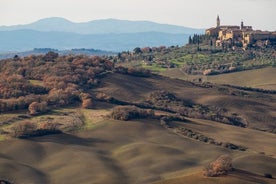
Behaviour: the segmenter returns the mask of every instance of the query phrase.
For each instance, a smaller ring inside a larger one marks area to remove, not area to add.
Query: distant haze
[[[144,20],[196,28],[206,28],[214,26],[217,14],[219,14],[221,19],[221,24],[234,25],[239,25],[242,19],[246,25],[251,25],[254,29],[258,29],[276,31],[276,25],[275,21],[276,13],[275,9],[276,5],[276,0],[160,0],[156,1],[152,0],[38,0],[0,0],[0,25],[14,25],[31,23],[42,18],[53,17],[62,17],[74,22],[84,22],[92,20],[112,18],[116,19],[131,20]]]
[[[165,24],[160,24],[148,21],[134,21],[111,19],[96,20],[85,22],[79,23],[75,23],[63,18],[57,17],[48,18],[42,19],[30,24],[13,26],[0,26],[0,31],[25,30],[46,31],[67,32],[81,34],[98,34],[117,33],[115,34],[122,33],[130,33],[153,32],[158,32],[176,34],[197,34],[205,32],[201,29],[195,29],[182,26],[178,26]]]
[[[205,31],[202,29],[196,29],[165,24],[159,24],[147,21],[131,21],[111,19],[107,19],[94,21],[90,21],[85,23],[74,23],[62,18],[54,17],[56,18],[46,18],[30,24],[14,26],[0,26],[0,52],[21,51],[26,51],[31,50],[34,48],[50,48],[62,50],[78,48],[89,48],[112,51],[132,50],[136,47],[155,46],[169,46],[182,45],[186,44],[190,35],[197,34],[201,34]]]

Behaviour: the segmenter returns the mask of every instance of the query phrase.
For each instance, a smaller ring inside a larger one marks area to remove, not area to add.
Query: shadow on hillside
[[[101,143],[108,143],[108,141],[99,139],[91,138],[84,138],[78,137],[74,135],[71,134],[61,133],[62,134],[48,135],[40,137],[37,137],[29,139],[29,140],[37,142],[49,142],[61,144],[68,145],[76,145],[89,146],[93,146],[94,144]]]
[[[50,179],[46,173],[45,173],[41,170],[30,165],[27,165],[23,163],[14,162],[13,160],[2,160],[1,158],[0,163],[0,173],[1,171],[0,183],[6,184],[13,183],[11,184],[24,183],[41,183],[46,184],[50,183]],[[4,182],[6,180],[1,180],[1,178],[9,179]],[[8,181],[12,181],[13,182],[8,182]]]
[[[262,184],[268,184],[268,182],[264,181],[265,177],[261,175],[256,174],[254,173],[239,169],[234,169],[236,170],[232,172],[228,175],[230,175],[236,178],[250,182]],[[272,179],[270,180],[274,180],[276,179]]]

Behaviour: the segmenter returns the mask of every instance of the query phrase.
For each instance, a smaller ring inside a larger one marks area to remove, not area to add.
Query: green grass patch
[[[3,122],[8,120],[12,118],[14,118],[18,115],[16,114],[1,114],[0,117],[0,122]]]
[[[43,81],[39,80],[29,80],[30,83],[34,85],[43,86],[44,86],[44,85]]]
[[[178,67],[179,68],[183,67],[184,63],[183,60],[179,59],[173,59],[169,61],[173,63]]]
[[[6,136],[4,135],[0,135],[0,141],[2,141],[6,140]]]
[[[82,115],[82,116],[84,123],[83,129],[88,129],[90,130],[98,127],[105,118],[110,112],[108,110],[100,109],[79,109],[79,110]]]
[[[81,129],[92,129],[96,127],[99,123],[97,123],[103,120],[104,120],[104,116],[105,116],[110,112],[107,110],[98,110],[86,109],[82,109],[78,107],[68,107],[70,108],[65,108],[53,109],[47,113],[36,116],[29,116],[31,117],[26,119],[24,118],[19,118],[21,114],[22,115],[27,115],[22,113],[1,114],[0,118],[0,122],[11,121],[10,124],[2,125],[0,128],[7,130],[9,130],[14,124],[26,121],[30,122],[35,123],[38,125],[42,123],[56,123],[61,125],[62,132],[63,131],[75,131]]]
[[[166,69],[168,68],[164,68],[159,65],[155,63],[150,66],[146,65],[141,66],[143,67],[143,68],[151,70],[153,72],[159,73],[160,72],[168,70]]]

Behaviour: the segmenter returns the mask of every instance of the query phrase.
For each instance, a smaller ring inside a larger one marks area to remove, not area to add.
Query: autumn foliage
[[[61,107],[73,104],[78,104],[80,103],[83,108],[90,108],[94,105],[92,98],[87,92],[96,86],[99,82],[102,74],[114,70],[114,63],[109,60],[105,57],[80,55],[76,56],[70,55],[64,56],[60,56],[56,53],[50,51],[48,54],[37,56],[33,55],[25,57],[17,57],[17,59],[6,59],[0,61],[0,112],[28,109],[30,114],[34,115],[46,112],[49,107]],[[88,94],[85,96],[82,94]]]
[[[204,169],[204,173],[203,173],[205,176],[214,177],[222,175],[226,175],[229,171],[233,170],[232,164],[232,160],[230,156],[228,155],[222,155],[216,160],[212,162]]]
[[[154,115],[154,111],[150,109],[141,109],[137,107],[133,106],[118,106],[114,108],[113,109],[111,115],[112,118],[117,120],[121,120],[125,121],[133,119],[138,119],[142,118],[153,117]]]
[[[43,101],[45,102],[37,103],[39,102],[33,102],[29,105],[28,110],[29,108],[29,113],[32,115],[37,115],[41,113],[47,112],[48,108],[47,107],[47,102]]]
[[[14,125],[13,126],[10,133],[12,137],[19,138],[24,138],[40,136],[51,134],[55,134],[60,133],[62,132],[58,129],[58,125],[55,123],[47,123],[49,122],[42,123],[39,125],[36,123],[28,121],[22,121],[24,122],[20,122]]]

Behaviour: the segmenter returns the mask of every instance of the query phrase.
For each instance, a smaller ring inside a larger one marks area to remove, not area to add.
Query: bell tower
[[[217,16],[217,21],[216,19],[217,27],[220,27],[220,19],[218,14]]]

